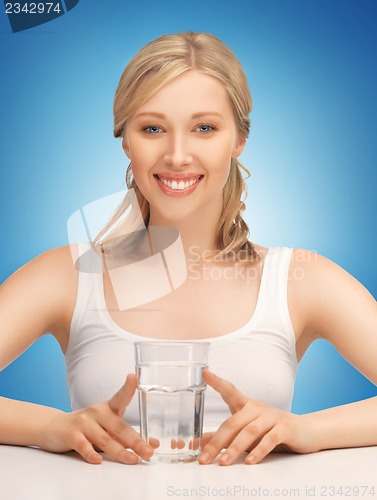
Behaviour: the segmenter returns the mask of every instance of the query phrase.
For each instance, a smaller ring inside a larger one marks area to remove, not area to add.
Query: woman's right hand
[[[69,413],[62,412],[52,418],[44,433],[40,447],[45,450],[58,453],[73,450],[77,451],[87,462],[94,464],[100,464],[103,458],[96,450],[103,451],[116,460],[125,464],[136,464],[140,458],[148,459],[153,455],[154,449],[141,438],[138,432],[125,422],[122,417],[136,390],[136,378],[135,374],[129,374],[124,385],[111,399],[103,403],[93,405],[87,408]]]

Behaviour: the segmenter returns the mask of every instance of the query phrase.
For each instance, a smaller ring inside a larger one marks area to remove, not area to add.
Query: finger
[[[177,439],[172,438],[171,441],[171,449],[183,449],[185,446],[186,445],[184,440],[180,439],[177,440]]]
[[[247,407],[245,406],[241,411],[227,419],[212,436],[203,448],[202,453],[198,456],[199,463],[205,464],[207,463],[211,463],[223,449],[230,445],[236,437],[242,430],[242,429],[248,425],[258,417],[258,410],[250,405]]]
[[[216,432],[205,432],[207,433],[203,433],[202,438],[202,447],[203,449],[210,440],[211,440],[215,433]]]
[[[132,427],[122,420],[118,422],[116,428],[112,427],[111,435],[115,437],[125,448],[130,448],[142,458],[145,460],[147,460],[153,455],[154,451],[160,444],[156,439],[152,438],[152,444],[149,440],[149,444],[141,438],[139,433],[135,431]]]
[[[198,458],[199,464],[207,464],[212,462],[223,449],[225,447],[233,440],[236,435],[238,431],[236,430],[231,430],[223,427],[227,422],[226,420],[219,429],[208,441],[203,447],[201,452]]]
[[[98,420],[98,424],[109,434],[109,436],[117,441],[125,448],[130,448],[142,458],[147,460],[154,454],[154,447],[149,444],[141,438],[140,434],[132,427],[120,417],[114,414],[112,410],[109,407],[108,410],[101,414]]]
[[[242,453],[250,448],[250,446],[254,447],[273,427],[274,423],[268,419],[260,417],[256,419],[251,423],[244,427],[227,448],[225,452],[220,457],[218,461],[219,465],[231,465],[240,455]]]
[[[264,458],[271,452],[273,451],[275,447],[281,443],[281,439],[279,431],[277,427],[273,427],[260,441],[250,452],[247,456],[245,460],[245,464],[255,464],[260,462]]]
[[[152,448],[156,449],[157,448],[160,446],[160,441],[158,439],[151,437],[148,440],[149,445],[153,447]]]
[[[101,464],[103,459],[101,455],[97,453],[92,445],[84,435],[80,433],[75,437],[72,448],[80,454],[88,463],[95,464]]]
[[[181,449],[185,448],[186,444],[184,440],[181,439],[177,441],[177,448],[180,449]]]
[[[108,402],[109,405],[113,412],[120,416],[123,416],[126,408],[130,402],[135,392],[137,384],[136,374],[129,374],[124,385],[120,389]]]
[[[198,437],[193,440],[190,440],[189,445],[189,449],[192,450],[197,450],[204,447],[212,437],[214,434],[214,432],[208,432],[203,434],[201,439]]]
[[[203,377],[204,381],[220,394],[225,403],[228,405],[232,413],[232,414],[240,410],[246,403],[248,399],[245,395],[240,392],[232,383],[226,380],[219,377],[212,372],[207,369],[202,369]]]
[[[112,458],[122,463],[127,464],[136,464],[138,461],[138,457],[133,453],[125,449],[123,445],[116,440],[111,437],[99,424],[95,424],[88,434],[87,437],[101,450],[106,453]]]

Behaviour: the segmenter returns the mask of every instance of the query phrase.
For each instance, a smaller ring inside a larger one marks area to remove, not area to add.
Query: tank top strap
[[[277,327],[283,325],[285,329],[291,332],[293,331],[291,320],[288,307],[288,275],[292,252],[293,248],[283,247],[271,247],[267,253],[265,258],[258,300],[261,306],[260,317],[264,324],[272,324]]]
[[[78,278],[76,304],[71,322],[71,335],[74,331],[78,330],[82,320],[88,316],[94,315],[103,308],[103,270],[101,257],[96,253],[88,242],[79,242],[77,245],[78,256],[75,265],[78,272]]]

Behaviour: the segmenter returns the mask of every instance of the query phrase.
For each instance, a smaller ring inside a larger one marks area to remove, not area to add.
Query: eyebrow
[[[203,116],[219,116],[217,117],[223,118],[223,117],[220,113],[212,111],[207,111],[209,112],[199,112],[192,115],[191,119],[199,118]],[[155,112],[142,112],[135,115],[135,119],[144,116],[154,116],[161,119],[166,119],[166,116],[163,114]]]

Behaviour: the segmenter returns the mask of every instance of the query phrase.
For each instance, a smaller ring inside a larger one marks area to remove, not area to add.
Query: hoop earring
[[[133,177],[132,166],[131,162],[130,162],[127,168],[126,173],[126,183],[127,187],[130,187]]]

